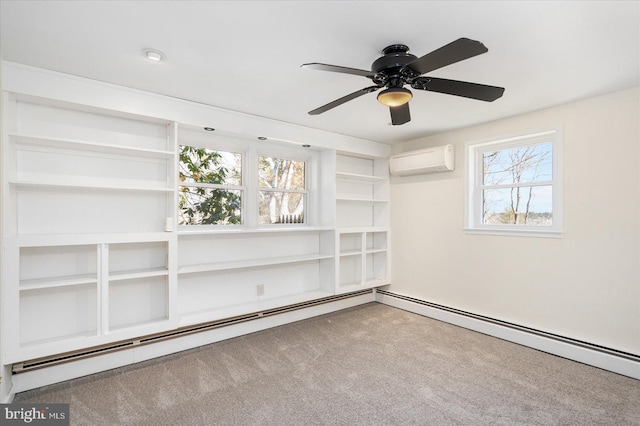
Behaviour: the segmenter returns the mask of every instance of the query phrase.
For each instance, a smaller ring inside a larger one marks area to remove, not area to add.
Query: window
[[[179,225],[227,225],[242,224],[242,210],[244,189],[242,185],[242,154],[183,145],[180,149],[179,166]]]
[[[305,223],[305,205],[307,195],[305,169],[305,162],[288,159],[265,156],[259,156],[258,195],[259,224],[292,223]]]
[[[317,150],[264,141],[258,142],[228,135],[214,135],[185,131],[183,140],[179,144],[178,185],[178,224],[186,233],[198,226],[198,231],[215,232],[221,229],[238,231],[256,228],[283,228],[280,223],[298,227],[315,225],[319,219],[319,200],[322,196],[321,184],[330,185],[330,181],[322,181],[317,177],[321,158]]]
[[[518,235],[524,234],[546,236],[558,236],[561,230],[561,224],[560,134],[557,129],[539,132],[492,141],[468,144],[467,149],[468,174],[467,179],[467,205],[466,230],[473,232]]]

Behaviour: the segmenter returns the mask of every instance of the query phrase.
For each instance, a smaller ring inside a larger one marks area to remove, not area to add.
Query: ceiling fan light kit
[[[408,84],[414,89],[435,92],[490,102],[500,98],[504,92],[505,88],[474,83],[423,76],[427,73],[446,66],[487,52],[488,50],[481,42],[465,38],[461,38],[419,58],[409,52],[408,46],[401,44],[391,45],[382,50],[383,56],[374,61],[370,71],[319,63],[308,63],[301,66],[313,69],[363,76],[372,80],[375,85],[361,89],[313,110],[308,113],[315,116],[366,94],[385,88],[377,97],[378,101],[389,108],[393,125],[401,125],[410,121],[409,101],[413,98],[412,92],[403,87]]]
[[[386,89],[378,94],[377,99],[380,103],[387,106],[392,107],[400,106],[405,104],[411,100],[413,96],[411,92],[407,89],[399,87],[393,87]]]

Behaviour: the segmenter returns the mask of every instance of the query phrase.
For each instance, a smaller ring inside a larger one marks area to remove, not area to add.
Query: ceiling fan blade
[[[427,77],[422,77],[415,80],[412,84],[412,88],[464,97],[484,101],[491,102],[499,98],[503,95],[505,89],[501,87],[492,86],[480,84],[461,81]]]
[[[370,71],[352,68],[332,65],[319,63],[308,63],[300,66],[302,67],[311,68],[309,69],[328,71],[342,73],[350,74],[368,77],[372,77],[376,74]]]
[[[478,55],[489,51],[481,42],[465,38],[461,38],[448,44],[409,63],[407,67],[419,74],[424,74],[443,67]]]
[[[308,112],[309,115],[317,115],[325,112],[349,101],[357,98],[365,94],[373,92],[381,88],[377,86],[371,86],[352,93],[340,98],[320,107]]]
[[[401,125],[411,121],[409,104],[408,102],[402,105],[394,107],[390,107],[391,119],[392,125]]]

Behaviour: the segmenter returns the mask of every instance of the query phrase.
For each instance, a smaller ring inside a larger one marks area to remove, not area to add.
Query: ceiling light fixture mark
[[[143,52],[144,56],[149,60],[155,62],[160,62],[164,60],[165,59],[165,55],[161,52],[157,50],[153,49],[144,49]]]

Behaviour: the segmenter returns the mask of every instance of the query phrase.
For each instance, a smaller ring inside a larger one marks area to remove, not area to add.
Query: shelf
[[[171,325],[170,321],[166,318],[153,319],[138,321],[121,325],[115,326],[109,326],[109,333],[117,332],[123,330],[128,330],[138,328],[142,328],[154,324],[160,324],[165,323],[163,324]]]
[[[150,158],[167,158],[173,156],[174,152],[153,149],[135,148],[126,146],[76,140],[42,137],[33,135],[11,134],[9,136],[16,144],[27,145],[80,150],[89,152],[108,153],[127,155],[132,154]]]
[[[354,256],[363,254],[361,250],[347,250],[349,251],[344,251],[340,252],[339,256],[342,257]]]
[[[61,277],[26,280],[20,281],[19,290],[22,291],[69,286],[93,284],[98,282],[96,275],[87,275],[85,276]]]
[[[345,227],[337,228],[338,233],[343,234],[355,233],[374,232],[388,232],[389,229],[386,227],[367,226],[363,227]]]
[[[220,234],[232,235],[273,233],[284,232],[309,232],[332,231],[336,229],[332,227],[319,227],[299,226],[295,227],[291,226],[285,226],[281,227],[277,225],[272,226],[274,227],[264,228],[232,227],[233,228],[213,229],[209,228],[200,230],[201,229],[191,230],[180,230],[176,233],[180,236]],[[218,225],[223,227],[226,225]]]
[[[389,284],[389,280],[379,279],[370,279],[365,281],[364,283],[360,281],[353,282],[339,283],[339,292],[345,292],[349,287],[349,290],[355,289],[359,288],[360,289],[376,287],[385,285]]]
[[[362,287],[362,283],[359,281],[354,281],[356,282],[352,282],[340,283],[339,286],[340,288],[347,287]]]
[[[385,249],[370,248],[366,250],[366,254],[384,253],[385,253],[389,250]]]
[[[178,268],[178,274],[182,274],[206,272],[257,267],[284,264],[305,262],[332,258],[335,256],[326,254],[313,254],[309,255],[279,257],[228,262],[210,263],[194,265],[189,265]]]
[[[335,177],[339,180],[344,181],[353,181],[371,183],[381,183],[387,181],[388,179],[383,177],[368,175],[357,174],[353,173],[337,172]]]
[[[5,247],[41,247],[62,246],[85,245],[91,245],[104,243],[109,244],[137,243],[158,242],[165,242],[170,240],[173,234],[168,232],[145,233],[128,233],[90,234],[50,234],[24,235],[9,237],[5,237]]]
[[[383,199],[359,198],[351,197],[350,197],[336,197],[336,201],[360,202],[369,203],[387,203],[390,201]]]
[[[109,274],[109,281],[117,281],[135,279],[153,277],[164,276],[168,276],[169,272],[166,268],[158,268],[156,269],[150,269],[138,271],[116,272]]]
[[[389,281],[385,279],[369,279],[371,280],[366,280],[364,284],[367,287],[373,287],[385,285],[389,284]]]
[[[17,187],[30,188],[53,189],[70,189],[93,190],[103,190],[126,191],[152,192],[167,193],[173,192],[173,189],[165,188],[133,187],[110,185],[82,184],[71,183],[40,181],[12,180],[8,183]]]

